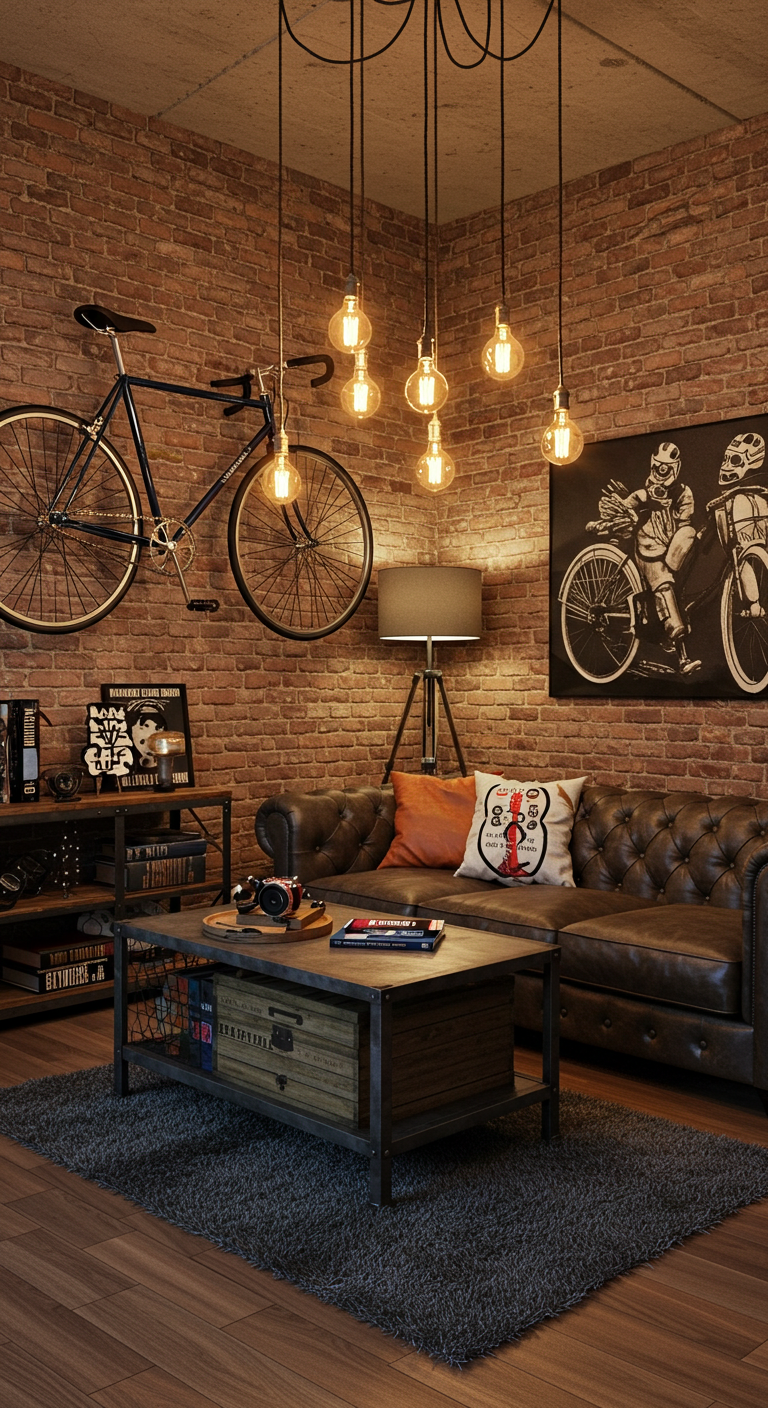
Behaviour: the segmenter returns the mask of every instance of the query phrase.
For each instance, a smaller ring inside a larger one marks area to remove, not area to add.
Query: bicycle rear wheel
[[[609,543],[589,546],[577,554],[566,573],[559,593],[563,642],[572,665],[587,681],[607,685],[620,677],[630,666],[639,648],[631,599],[643,589],[637,567],[617,545]]]
[[[140,554],[139,544],[115,542],[55,520],[54,503],[59,510],[66,504],[68,516],[93,526],[141,533],[140,501],[131,475],[118,453],[106,440],[102,440],[73,496],[70,488],[77,483],[77,468],[57,501],[78,450],[87,438],[84,421],[70,413],[49,407],[19,406],[0,414],[0,616],[13,625],[35,632],[59,634],[77,631],[96,623],[112,610],[126,593],[136,573]],[[78,464],[88,456],[85,449]]]
[[[361,603],[369,584],[373,553],[372,529],[363,496],[348,473],[329,455],[306,446],[292,445],[289,452],[303,482],[298,499],[288,507],[276,508],[262,492],[258,481],[269,459],[258,461],[240,484],[230,512],[228,541],[230,562],[239,590],[250,609],[269,629],[288,639],[313,640],[329,635],[347,622]]]
[[[733,570],[729,572],[723,585],[721,600],[721,628],[724,649],[728,666],[737,685],[747,693],[756,694],[768,687],[768,587],[768,554],[762,546],[752,545],[739,553],[738,568],[741,584]]]

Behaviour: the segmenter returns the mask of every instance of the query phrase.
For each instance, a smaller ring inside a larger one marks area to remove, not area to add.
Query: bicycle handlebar
[[[334,376],[335,366],[333,358],[326,354],[318,354],[287,359],[285,364],[286,368],[308,365],[323,365],[324,371],[318,376],[310,378],[310,386],[316,387],[326,383]],[[211,387],[218,388],[234,386],[241,386],[243,401],[252,400],[252,386],[255,373],[250,370],[239,376],[210,381]],[[242,405],[230,405],[224,411],[224,416],[229,417],[239,413],[245,407]]]
[[[326,383],[334,376],[335,366],[333,358],[327,353],[286,359],[286,368],[315,364],[323,364],[325,369],[321,375],[310,378],[310,386],[316,387]]]

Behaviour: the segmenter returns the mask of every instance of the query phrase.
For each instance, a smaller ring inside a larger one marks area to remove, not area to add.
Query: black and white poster
[[[157,766],[156,759],[148,746],[148,741],[157,731],[178,732],[184,735],[186,742],[186,752],[174,758],[173,779],[175,787],[194,786],[191,742],[185,685],[101,684],[101,701],[113,710],[124,710],[125,724],[123,734],[127,736],[131,757],[121,778],[121,787],[132,790],[154,786]]]
[[[550,694],[555,697],[747,698],[768,693],[768,415],[759,415],[591,444],[573,465],[552,468],[550,483]]]

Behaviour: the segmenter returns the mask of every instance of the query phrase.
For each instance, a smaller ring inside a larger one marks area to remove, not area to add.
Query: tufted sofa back
[[[665,903],[710,904],[723,907],[741,908],[745,868],[752,853],[765,844],[768,833],[768,800],[739,797],[713,797],[687,792],[620,791],[603,785],[585,788],[571,839],[575,884],[593,889],[616,890]]]
[[[257,838],[262,849],[271,856],[280,857],[291,856],[291,868],[307,883],[329,875],[375,869],[388,850],[394,835],[395,794],[390,786],[375,786],[309,793],[287,793],[268,799],[258,810],[255,825]]]

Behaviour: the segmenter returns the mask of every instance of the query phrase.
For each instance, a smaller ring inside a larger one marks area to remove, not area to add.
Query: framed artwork
[[[121,769],[121,786],[125,791],[154,786],[157,764],[154,756],[147,746],[148,739],[157,731],[164,730],[182,732],[186,741],[186,752],[174,758],[173,780],[175,787],[194,786],[194,775],[186,691],[185,684],[165,685],[101,684],[101,702],[117,714],[122,710],[124,717],[124,731],[121,743],[130,749],[131,757],[124,774]]]
[[[551,697],[742,698],[768,694],[768,466],[765,462],[768,415],[763,414],[587,445],[576,464],[551,468],[550,487],[550,693]]]

